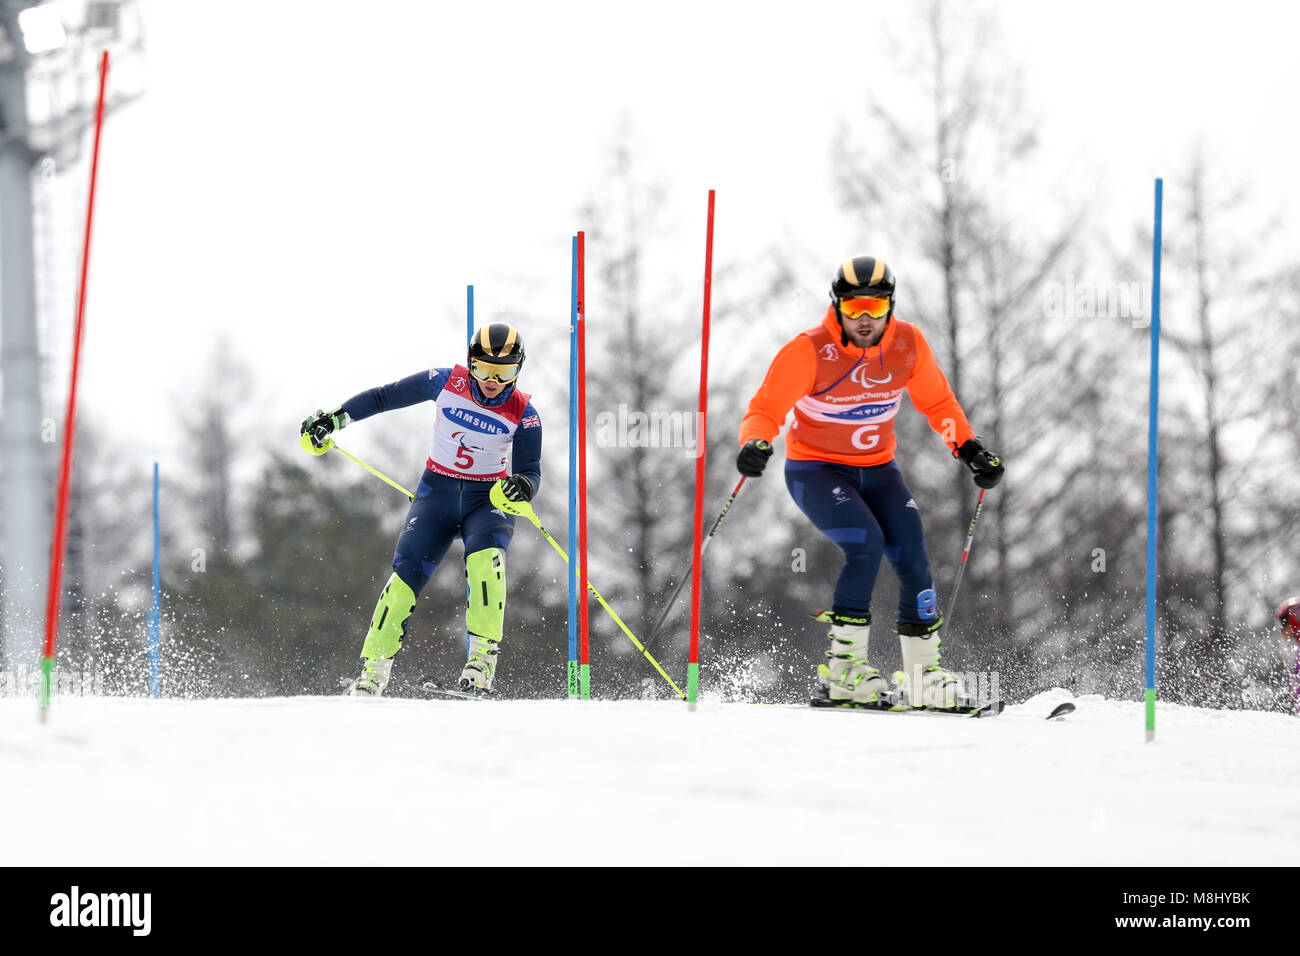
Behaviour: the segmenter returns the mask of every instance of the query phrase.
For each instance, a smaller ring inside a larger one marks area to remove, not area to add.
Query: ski
[[[1002,700],[993,701],[979,707],[954,710],[942,710],[926,708],[913,709],[899,703],[884,701],[875,704],[846,701],[832,701],[825,697],[813,697],[809,702],[812,707],[824,709],[857,710],[882,713],[914,713],[978,718],[995,716],[1003,712],[1006,705]],[[1045,719],[1050,720],[1062,718],[1076,711],[1076,705],[1070,702],[1065,702],[1055,706]]]
[[[809,702],[812,707],[822,709],[845,710],[891,714],[916,714],[976,718],[997,716],[1005,709],[1005,702],[1001,700],[992,701],[979,706],[950,710],[944,710],[928,708],[911,708],[900,704],[884,701],[875,704],[846,701],[833,701],[826,698],[813,697]]]
[[[434,678],[428,677],[421,679],[420,686],[426,693],[441,696],[458,699],[476,701],[483,701],[491,699],[490,695],[469,693],[444,687]]]

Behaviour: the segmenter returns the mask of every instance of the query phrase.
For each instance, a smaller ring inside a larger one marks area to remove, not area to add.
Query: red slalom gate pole
[[[687,695],[688,709],[694,711],[698,697],[702,552],[707,442],[708,361],[711,303],[711,282],[714,228],[715,190],[708,191],[708,204],[704,285],[698,430],[693,532],[691,629]]]
[[[580,648],[579,653],[580,699],[590,699],[590,683],[588,593],[587,469],[586,460],[587,431],[586,426],[585,325],[585,234],[580,230],[577,235],[577,310],[576,317],[578,352],[578,398],[579,520],[579,630]]]
[[[106,49],[101,56],[99,87],[86,222],[74,338],[74,346],[70,389],[64,427],[63,449],[58,487],[47,601],[46,623],[40,694],[40,718],[47,719],[53,671],[56,665],[57,634],[60,605],[63,556],[66,543],[68,498],[75,431],[76,400],[84,325],[88,269],[106,84],[109,56]]]

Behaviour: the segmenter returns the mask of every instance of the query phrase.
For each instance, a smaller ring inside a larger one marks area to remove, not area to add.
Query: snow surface
[[[702,701],[693,714],[683,703],[299,698],[180,700],[56,697],[47,724],[39,724],[34,700],[0,699],[0,818],[31,820],[30,827],[11,827],[0,849],[4,865],[403,864],[1109,864],[1294,864],[1300,856],[1294,797],[1300,790],[1300,719],[1280,714],[1159,706],[1157,743],[1144,743],[1141,703],[1082,697],[1070,717],[1050,722],[1042,718],[1070,693],[1058,689],[990,719],[860,713]]]

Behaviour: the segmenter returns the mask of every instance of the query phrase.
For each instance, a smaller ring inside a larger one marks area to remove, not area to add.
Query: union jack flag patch
[[[524,417],[519,424],[524,428],[540,427],[540,418],[535,414]]]

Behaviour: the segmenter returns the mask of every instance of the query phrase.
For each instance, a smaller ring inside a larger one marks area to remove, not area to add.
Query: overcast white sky
[[[225,333],[257,372],[257,421],[290,446],[305,412],[420,368],[455,361],[463,350],[465,285],[477,284],[480,319],[489,320],[503,298],[537,316],[527,330],[531,363],[567,364],[569,236],[584,225],[576,216],[606,160],[620,116],[631,115],[642,147],[641,168],[667,184],[666,216],[682,236],[676,283],[700,281],[707,188],[718,189],[717,259],[732,262],[787,241],[822,262],[806,278],[818,298],[838,262],[857,251],[830,194],[831,137],[869,92],[888,98],[909,83],[886,55],[888,28],[906,33],[913,4],[898,2],[723,4],[312,2],[188,2],[146,4],[148,94],[105,125],[92,264],[82,400],[132,434],[124,450],[166,463],[180,455],[173,405],[192,392],[218,335]],[[1108,221],[1130,224],[1150,217],[1152,178],[1177,175],[1192,144],[1202,140],[1270,206],[1297,220],[1297,15],[1283,3],[1023,2],[997,3],[1005,52],[1022,66],[1031,107],[1042,117],[1043,175],[1069,197],[1090,197]],[[556,393],[541,404],[561,414],[567,397]],[[812,323],[800,313],[789,318],[791,335]]]

